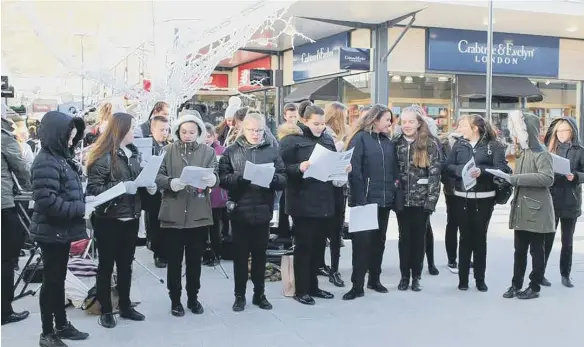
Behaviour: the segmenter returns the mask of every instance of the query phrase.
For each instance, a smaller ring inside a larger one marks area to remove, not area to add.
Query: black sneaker
[[[458,265],[456,261],[452,262],[449,262],[447,265],[448,268],[452,273],[457,274],[458,274],[459,270],[458,269]]]
[[[81,332],[77,329],[69,322],[67,322],[65,326],[59,329],[59,328],[55,329],[55,334],[58,338],[62,339],[75,340],[84,340],[88,338],[90,334],[83,332]]]
[[[23,311],[21,312],[13,312],[9,315],[5,317],[2,317],[1,324],[3,325],[11,323],[15,323],[23,320],[29,317],[29,313],[30,315],[29,311]]]
[[[56,334],[52,333],[48,334],[42,334],[40,335],[39,346],[42,347],[67,347],[67,346]]]
[[[180,303],[172,304],[171,307],[171,314],[176,317],[182,317],[186,314],[185,313],[183,305],[179,302]]]
[[[326,265],[318,269],[318,273],[316,273],[320,276],[329,277],[331,270],[332,269],[328,266]]]
[[[129,320],[138,321],[142,321],[146,320],[144,315],[140,313],[132,307],[129,308],[125,309],[120,309],[120,310],[119,314],[121,318],[124,318]]]
[[[488,287],[485,282],[486,281],[481,280],[477,280],[476,283],[476,288],[481,292],[486,292],[488,291]]]
[[[344,287],[345,285],[344,281],[343,281],[339,272],[333,272],[335,273],[331,273],[329,277],[329,282],[334,284],[337,287]]]
[[[408,289],[410,284],[410,279],[408,278],[402,278],[399,283],[397,288],[401,291],[404,291]]]
[[[114,328],[117,324],[117,322],[113,314],[114,313],[106,313],[101,315],[98,321],[98,322],[102,327],[109,328]]]
[[[432,265],[428,265],[428,268],[429,274],[434,276],[439,275],[439,271],[434,264],[430,264]]]
[[[519,289],[518,289],[513,286],[510,286],[507,291],[503,294],[503,298],[507,298],[508,299],[516,297],[519,292]]]
[[[350,291],[343,295],[342,300],[353,300],[357,298],[362,297],[364,296],[364,292],[363,288],[361,288],[353,287]]]
[[[252,304],[257,306],[261,309],[266,310],[270,310],[273,308],[270,302],[269,302],[264,294],[254,294],[252,302]]]
[[[196,314],[200,314],[204,313],[204,309],[201,303],[197,300],[193,303],[188,305],[188,307],[191,311],[192,313]]]
[[[243,296],[236,296],[234,302],[232,306],[232,310],[235,312],[239,312],[244,311],[246,304],[246,298]]]
[[[526,290],[521,292],[517,293],[517,299],[521,299],[525,300],[538,298],[539,296],[539,292],[534,291],[532,288],[527,288]]]
[[[369,281],[368,285],[367,283],[367,288],[375,291],[379,293],[388,293],[388,289],[384,286],[381,283],[378,279],[377,280]]]
[[[562,283],[565,287],[569,288],[573,288],[574,286],[569,276],[562,276]]]
[[[310,293],[310,296],[314,298],[314,297],[324,299],[333,299],[334,297],[334,295],[332,293],[325,291],[321,289],[318,289]]]
[[[411,290],[417,292],[421,291],[422,289],[420,283],[420,279],[416,278],[415,277],[412,281],[411,286]]]
[[[543,277],[543,278],[540,284],[543,286],[547,287],[551,287],[552,284],[551,283],[547,278]]]

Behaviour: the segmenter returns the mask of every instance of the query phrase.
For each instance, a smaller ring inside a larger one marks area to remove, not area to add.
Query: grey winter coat
[[[12,133],[13,129],[9,121],[3,118],[1,120],[1,151],[2,155],[1,162],[1,209],[10,208],[15,207],[14,198],[14,181],[12,173],[14,173],[20,185],[23,190],[30,190],[31,186],[31,173],[21,153],[20,147],[15,137]]]
[[[554,184],[554,177],[552,157],[541,145],[538,140],[540,123],[539,118],[535,115],[518,111],[509,113],[509,128],[512,136],[517,138],[521,148],[521,153],[515,164],[515,172],[511,177],[510,182],[515,188],[511,207],[509,225],[509,229],[528,231],[538,233],[550,233],[555,232],[555,220],[553,203],[549,188]]]

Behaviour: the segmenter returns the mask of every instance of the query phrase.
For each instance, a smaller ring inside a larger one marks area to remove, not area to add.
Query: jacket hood
[[[41,121],[38,133],[42,148],[54,155],[60,155],[66,157],[70,157],[73,155],[73,151],[68,146],[68,142],[71,132],[74,127],[77,129],[77,133],[73,141],[73,148],[83,138],[85,129],[85,124],[82,118],[76,117],[72,117],[64,113],[56,111],[50,111],[44,115]]]
[[[558,118],[552,121],[545,135],[544,142],[546,146],[548,145],[552,135],[554,127],[555,127],[558,122],[563,120],[568,122],[572,129],[572,145],[578,146],[580,145],[578,128],[574,119],[573,118],[565,117],[561,117],[563,118]]]
[[[540,120],[537,116],[531,113],[519,111],[511,111],[509,114],[509,120],[508,125],[510,133],[513,137],[516,137],[518,142],[522,149],[530,149],[539,152],[544,150],[543,146],[539,143]]]
[[[296,135],[300,136],[304,135],[302,130],[298,125],[294,124],[284,123],[278,129],[277,136],[278,134],[278,140],[281,140],[287,136],[292,135]]]
[[[249,143],[245,137],[246,136],[239,136],[236,141],[235,143],[240,146],[246,149],[257,148],[262,148],[270,145],[270,143],[267,138],[266,134],[264,134],[262,141],[258,144],[253,144]]]
[[[11,134],[12,135],[13,130],[14,132],[14,127],[13,127],[11,122],[6,118],[1,118],[1,129]]]
[[[178,118],[173,125],[172,130],[173,137],[176,141],[180,141],[179,133],[179,129],[182,124],[188,122],[194,122],[198,127],[199,135],[195,141],[199,144],[204,144],[207,135],[206,128],[198,112],[190,110],[194,113],[190,114],[186,114]]]

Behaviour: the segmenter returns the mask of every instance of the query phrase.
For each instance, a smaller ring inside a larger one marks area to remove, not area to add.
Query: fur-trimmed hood
[[[204,144],[207,135],[206,128],[204,123],[200,117],[199,113],[193,110],[192,109],[192,113],[187,114],[183,115],[177,119],[174,123],[172,127],[172,134],[175,141],[180,141],[179,130],[180,126],[184,123],[189,122],[193,122],[197,125],[199,130],[199,134],[196,141],[199,144]]]
[[[281,141],[284,137],[291,135],[296,135],[300,136],[304,135],[302,130],[298,125],[294,124],[284,123],[278,129],[277,135],[279,140]]]
[[[511,136],[517,138],[518,143],[522,149],[531,149],[532,151],[539,152],[545,150],[539,141],[540,125],[540,118],[531,113],[520,111],[509,111],[508,125]]]
[[[548,145],[550,140],[553,133],[554,128],[558,122],[563,120],[568,122],[572,129],[572,145],[579,146],[582,144],[580,142],[578,128],[574,119],[572,118],[566,117],[562,117],[553,120],[548,128],[547,132],[546,132],[544,140],[544,144],[547,146]]]

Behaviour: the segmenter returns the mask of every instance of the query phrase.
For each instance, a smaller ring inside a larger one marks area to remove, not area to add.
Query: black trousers
[[[459,277],[460,283],[468,285],[471,256],[474,261],[473,266],[474,277],[476,281],[485,281],[487,250],[487,234],[488,228],[495,204],[494,198],[474,199],[460,197],[456,197],[456,208],[460,231]]]
[[[24,243],[24,232],[18,218],[17,210],[14,206],[13,208],[5,208],[1,210],[1,270],[1,314],[2,320],[13,313],[12,302],[14,298],[14,259],[18,259],[20,250]]]
[[[285,211],[286,206],[285,197],[285,190],[282,190],[279,202],[279,217],[278,234],[280,238],[292,237],[292,229],[290,225],[290,221],[289,216]]]
[[[342,235],[343,228],[345,215],[344,212],[345,206],[344,203],[342,208],[338,207],[336,211],[336,215],[332,219],[333,224],[328,230],[329,234],[325,236],[329,239],[330,243],[329,243],[331,262],[331,272],[338,272],[339,268],[340,254]],[[326,248],[326,241],[325,246],[321,251],[321,257],[319,267],[324,267],[326,264],[325,258]]]
[[[333,217],[314,218],[308,217],[293,217],[295,233],[294,264],[295,285],[296,295],[310,294],[318,289],[318,284],[317,273],[322,257],[322,250],[326,244],[326,237],[329,233],[329,229],[334,226]]]
[[[117,287],[119,295],[119,307],[121,310],[128,309],[131,303],[130,298],[130,294],[132,270],[132,263],[134,258],[136,242],[139,229],[139,219],[134,219],[127,221],[95,217],[93,220],[94,234],[97,242],[98,256],[99,261],[98,268],[96,288],[96,296],[101,305],[102,314],[114,312],[111,301],[111,283],[114,264],[116,265],[117,273]]]
[[[145,224],[147,235],[148,240],[150,243],[152,252],[154,253],[154,257],[163,260],[167,260],[166,251],[166,246],[165,233],[161,232],[160,226],[160,222],[158,218],[160,206],[159,204],[157,208],[145,212]]]
[[[190,306],[198,300],[198,294],[200,289],[201,265],[202,257],[205,249],[209,226],[183,229],[169,228],[162,228],[162,232],[166,233],[167,241],[167,287],[172,304],[180,303],[182,288],[182,261],[184,256],[186,265],[186,289],[188,300],[188,306]]]
[[[435,266],[434,255],[434,238],[432,226],[430,220],[430,218],[428,218],[427,225],[427,227],[425,239],[425,252],[428,266]]]
[[[209,232],[206,241],[210,246],[212,253],[208,252],[204,252],[204,260],[212,260],[213,256],[220,260],[221,254],[221,241],[222,237],[227,237],[229,234],[229,220],[227,216],[226,208],[212,208],[213,221],[213,225],[208,228]]]
[[[353,269],[351,279],[354,287],[359,288],[363,288],[365,279],[365,275],[369,270],[369,282],[374,282],[379,280],[385,247],[387,228],[391,208],[387,207],[378,207],[378,221],[379,229],[367,231],[361,231],[350,234],[352,241],[352,265]]]
[[[560,273],[562,277],[569,277],[571,272],[573,248],[573,238],[577,221],[577,218],[556,218],[556,230],[561,221],[561,243],[562,243],[560,255]],[[544,238],[545,260],[546,267],[552,250],[556,232],[552,233],[546,233]]]
[[[543,279],[545,270],[545,257],[544,244],[545,234],[519,230],[514,230],[514,246],[515,250],[514,255],[514,272],[512,280],[512,284],[515,288],[520,289],[522,288],[527,265],[527,253],[529,249],[532,259],[532,271],[529,277],[530,281],[529,287],[536,292],[540,292],[540,285]]]
[[[234,261],[233,259],[234,277],[234,283],[235,285],[234,292],[236,296],[245,296],[248,279],[248,260],[251,253],[251,279],[254,286],[254,293],[263,294],[265,286],[266,252],[269,238],[269,222],[264,224],[249,224],[238,221],[232,221],[233,229]]]
[[[428,214],[424,212],[423,207],[404,207],[403,211],[397,214],[399,230],[399,239],[398,244],[400,263],[400,270],[402,279],[416,278],[420,279],[423,265],[425,249],[425,237],[427,229],[428,218]]]
[[[38,243],[42,252],[42,259],[44,267],[42,287],[40,291],[39,300],[43,334],[48,334],[53,332],[53,322],[55,327],[60,328],[64,327],[67,323],[67,319],[65,309],[65,282],[70,249],[70,243],[62,244],[50,244]]]
[[[457,197],[453,195],[445,195],[446,209],[447,217],[447,221],[445,233],[445,244],[448,261],[449,263],[453,263],[457,261],[458,235],[458,231],[459,227],[457,211],[456,204]]]

